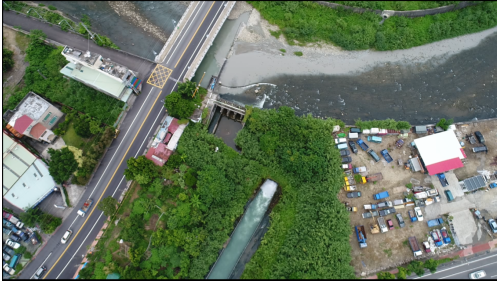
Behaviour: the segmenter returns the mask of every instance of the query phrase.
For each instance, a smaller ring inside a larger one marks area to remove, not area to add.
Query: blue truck
[[[442,218],[438,218],[436,219],[430,220],[427,222],[428,226],[428,227],[432,227],[437,226],[443,224],[443,222]]]
[[[385,149],[381,151],[381,154],[387,162],[388,163],[392,162],[393,160],[393,159],[390,155],[387,149]]]
[[[356,234],[359,244],[360,248],[365,248],[367,247],[366,238],[366,234],[364,228],[364,226],[360,225],[356,226],[355,225],[355,230]]]
[[[77,211],[77,214],[81,216],[81,217],[85,217],[84,216],[89,209],[92,205],[93,204],[93,200],[89,198],[83,205],[81,209]]]
[[[380,143],[382,142],[382,138],[381,137],[373,136],[368,136],[367,139],[368,141],[376,143]]]
[[[383,191],[385,192],[381,192],[373,195],[374,199],[377,200],[383,199],[389,197],[389,195],[388,191]]]
[[[409,210],[408,212],[409,216],[411,222],[413,222],[417,221],[417,217],[416,217],[414,212],[413,210]]]
[[[361,172],[366,172],[367,170],[365,166],[361,167],[357,167],[353,169],[353,173],[356,174],[363,173]]]
[[[358,138],[357,143],[361,148],[362,150],[366,151],[370,148],[368,146],[363,140],[359,139]]]
[[[439,173],[441,174],[437,174],[437,176],[441,183],[443,187],[445,187],[449,185],[449,184],[444,174],[445,173]]]

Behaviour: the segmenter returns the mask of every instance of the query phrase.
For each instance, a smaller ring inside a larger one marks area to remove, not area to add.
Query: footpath
[[[454,252],[450,254],[438,257],[441,259],[444,258],[450,258],[454,257],[458,255],[461,259],[462,258],[470,256],[486,251],[491,250],[496,248],[497,240],[498,239],[495,239],[489,242],[477,245],[471,246],[469,246],[466,248],[457,252]],[[378,279],[377,275],[374,275],[366,278],[364,279]],[[393,274],[396,274],[400,271],[397,269],[393,269],[395,270],[388,271]]]

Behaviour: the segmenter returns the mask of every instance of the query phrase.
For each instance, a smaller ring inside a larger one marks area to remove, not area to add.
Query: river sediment
[[[303,46],[288,46],[282,36],[278,39],[271,36],[269,31],[278,29],[261,18],[257,11],[253,10],[248,20],[237,36],[220,78],[221,85],[217,89],[223,98],[234,101],[266,108],[274,108],[284,105],[294,108],[299,115],[310,113],[315,116],[340,118],[350,124],[357,118],[368,119],[380,119],[391,118],[410,121],[415,124],[425,124],[434,122],[438,118],[453,118],[457,121],[495,117],[497,113],[496,102],[496,61],[497,55],[496,28],[405,50],[382,52],[370,50],[358,51],[344,51],[337,47],[320,43]],[[263,82],[275,84],[275,88],[262,85],[237,89],[232,88]],[[305,54],[301,57],[293,55],[297,50]],[[282,53],[279,49],[285,49],[287,53]]]

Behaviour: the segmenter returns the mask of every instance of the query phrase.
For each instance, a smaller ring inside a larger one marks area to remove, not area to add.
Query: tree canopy
[[[76,171],[78,167],[78,163],[75,159],[74,154],[66,147],[59,150],[55,150],[50,147],[48,151],[50,155],[49,170],[50,175],[51,175],[56,183],[61,184],[65,181],[69,179],[71,175]]]
[[[14,52],[6,48],[3,48],[2,59],[2,68],[3,72],[9,71],[9,70],[13,68],[15,61],[14,63],[13,56]]]
[[[105,216],[109,217],[116,211],[116,207],[118,203],[118,201],[114,198],[110,196],[108,196],[100,201],[98,205],[98,208],[103,212]]]

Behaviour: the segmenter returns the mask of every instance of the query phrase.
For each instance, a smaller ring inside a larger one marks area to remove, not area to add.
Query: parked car
[[[356,198],[361,197],[361,192],[357,191],[358,192],[351,192],[347,193],[347,198]]]
[[[481,132],[477,131],[476,130],[475,134],[479,143],[485,143],[485,140]]]
[[[424,220],[422,212],[420,207],[417,207],[413,210],[415,210],[415,213],[418,221],[422,221]]]
[[[494,219],[490,219],[488,222],[489,225],[493,232],[493,233],[497,233],[497,224],[495,220]]]
[[[346,156],[350,155],[350,151],[348,150],[340,150],[340,155],[342,156]]]
[[[379,156],[376,153],[376,152],[371,149],[368,151],[366,152],[376,161],[374,162],[379,162],[380,160]]]
[[[449,202],[450,202],[454,200],[454,198],[450,190],[445,190],[445,192],[444,192]]]
[[[484,144],[479,145],[481,146],[476,147],[472,147],[472,151],[475,153],[482,152],[486,152],[487,154],[488,150],[488,149],[486,145]]]
[[[4,234],[9,235],[12,233],[12,230],[8,228],[3,227],[2,230]]]
[[[16,254],[14,250],[8,246],[6,244],[3,248],[3,252],[9,254],[10,256],[14,256]]]
[[[20,244],[9,239],[7,239],[5,243],[10,247],[14,249],[16,249],[20,247]]]
[[[350,140],[349,139],[348,145],[349,143],[349,146],[354,154],[357,154],[358,152],[358,150],[356,146],[354,141]]]
[[[482,278],[486,276],[486,274],[484,270],[480,270],[480,271],[473,272],[469,274],[469,278],[472,279],[478,279]]]
[[[396,209],[394,208],[391,208],[387,209],[379,211],[379,216],[385,216],[396,212]]]
[[[399,213],[395,215],[397,216],[396,217],[400,227],[403,228],[405,225],[405,223],[401,214]]]
[[[22,239],[20,237],[14,234],[11,234],[10,237],[10,239],[16,242],[18,242]]]
[[[393,223],[391,219],[387,220],[387,225],[389,229],[389,230],[393,230],[394,228],[394,227]]]
[[[345,156],[347,157],[342,157],[342,162],[340,163],[346,164],[351,162],[352,161],[351,157]]]

